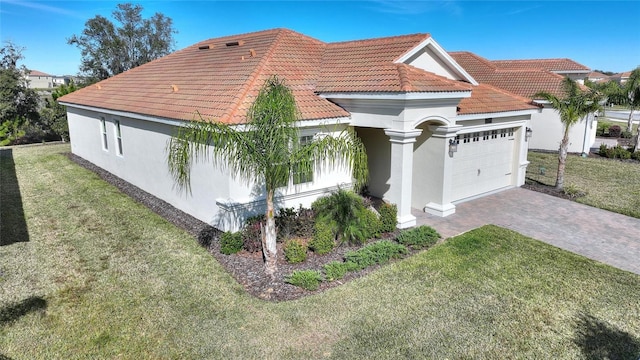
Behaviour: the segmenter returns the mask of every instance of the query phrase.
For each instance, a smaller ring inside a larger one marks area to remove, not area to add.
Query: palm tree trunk
[[[634,110],[632,106],[630,109],[630,113],[628,118],[626,131],[629,132],[631,132],[632,131],[633,117]],[[640,127],[639,130],[640,132]]]
[[[569,140],[568,135],[568,129],[567,129],[562,140],[559,148],[558,165],[557,175],[555,187],[557,190],[562,191],[564,188],[564,175],[565,171]]]
[[[268,190],[266,200],[267,205],[266,218],[266,225],[263,226],[262,233],[262,239],[263,253],[265,260],[265,270],[267,274],[273,278],[277,269],[277,257],[276,234],[276,230],[274,214],[274,204],[273,202],[274,190]]]

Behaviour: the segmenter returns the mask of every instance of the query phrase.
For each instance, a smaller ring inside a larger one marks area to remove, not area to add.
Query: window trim
[[[313,183],[315,176],[315,172],[313,168],[307,173],[303,173],[296,171],[295,164],[292,170],[292,181],[293,185],[301,185],[306,184]],[[309,133],[309,134],[305,133],[298,136],[298,144],[302,147],[311,144],[315,138],[315,134]]]
[[[114,119],[114,128],[115,138],[116,148],[116,152],[118,156],[123,156],[123,151],[122,134],[121,123],[120,119]]]
[[[104,116],[100,116],[100,127],[102,147],[103,150],[108,152],[109,151],[108,146],[108,139],[107,130],[106,119]]]

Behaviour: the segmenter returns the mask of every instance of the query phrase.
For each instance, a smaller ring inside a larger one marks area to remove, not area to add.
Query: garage
[[[516,149],[515,133],[517,129],[512,127],[508,128],[469,132],[457,135],[458,144],[457,151],[453,156],[453,172],[452,187],[453,201],[458,201],[514,185],[513,181],[515,168],[514,163],[514,156]]]

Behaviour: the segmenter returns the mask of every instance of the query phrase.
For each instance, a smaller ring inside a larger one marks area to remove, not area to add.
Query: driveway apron
[[[487,224],[492,224],[513,230],[524,235],[621,269],[640,274],[640,219],[630,217],[529,190],[520,188],[515,188],[465,202],[456,205],[456,213],[444,218],[430,215],[418,210],[414,210],[418,225],[428,225],[433,227],[445,238],[457,235]]]

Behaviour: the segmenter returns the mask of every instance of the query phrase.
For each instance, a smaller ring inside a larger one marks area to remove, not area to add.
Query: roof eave
[[[332,98],[339,99],[355,99],[378,100],[423,100],[446,99],[462,99],[471,97],[471,90],[466,90],[462,91],[425,92],[404,92],[400,93],[394,92],[328,92],[320,93],[319,96],[330,99]]]
[[[515,110],[499,112],[483,113],[478,113],[458,115],[455,118],[456,122],[459,121],[476,120],[488,118],[493,118],[508,117],[526,115],[532,115],[538,113],[540,113],[541,109],[524,109],[520,110]]]

